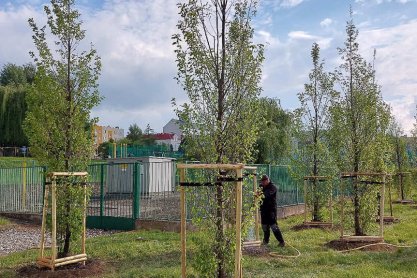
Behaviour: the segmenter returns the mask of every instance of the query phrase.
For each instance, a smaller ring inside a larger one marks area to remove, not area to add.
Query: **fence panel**
[[[2,168],[0,168],[0,211],[5,212],[17,212],[40,213],[42,210],[43,200],[42,196],[44,184],[44,167],[34,166],[32,167]]]

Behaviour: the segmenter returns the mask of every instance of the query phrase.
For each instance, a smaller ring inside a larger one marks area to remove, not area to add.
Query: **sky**
[[[342,47],[346,36],[345,29],[349,14],[349,6],[353,8],[353,20],[359,31],[359,46],[362,56],[371,62],[373,53],[376,48],[375,66],[377,81],[381,86],[383,98],[392,108],[393,114],[406,132],[410,131],[415,120],[417,97],[417,0],[260,0],[257,14],[252,23],[255,30],[254,42],[266,44],[265,61],[263,65],[262,90],[261,96],[279,99],[282,107],[291,111],[299,106],[297,95],[308,81],[308,74],[312,67],[310,53],[313,42],[319,43],[327,71],[334,71],[341,61],[336,48]],[[174,79],[177,73],[171,35],[178,32],[176,25],[179,19],[177,3],[181,0],[76,0],[76,7],[80,12],[86,34],[85,45],[93,44],[102,60],[102,71],[99,83],[100,92],[104,98],[100,105],[92,110],[92,116],[99,118],[99,124],[121,127],[126,131],[131,124],[136,123],[144,130],[148,124],[157,132],[161,132],[164,125],[172,118],[176,118],[171,102],[174,97],[180,103],[187,100],[185,93]],[[0,68],[7,63],[21,65],[32,62],[28,52],[35,50],[27,20],[32,17],[39,26],[47,24],[43,6],[49,2],[44,0],[0,0]]]

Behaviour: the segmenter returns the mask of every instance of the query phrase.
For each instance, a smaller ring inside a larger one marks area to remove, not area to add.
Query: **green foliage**
[[[128,139],[132,142],[140,141],[140,140],[142,137],[142,131],[136,123],[130,125],[128,129],[128,133],[126,137]]]
[[[1,217],[0,218],[0,227],[3,226],[9,225],[10,223],[11,222],[6,219]]]
[[[66,256],[66,253],[80,253],[80,241],[83,230],[82,219],[83,221],[84,201],[85,195],[88,203],[91,192],[91,188],[87,188],[85,193],[82,179],[78,177],[65,177],[57,180],[57,184],[56,197],[58,201],[57,204],[57,243],[59,256]],[[65,249],[67,229],[70,231],[70,242],[71,249],[67,251]],[[47,221],[47,228],[50,230],[52,226],[51,223],[51,214],[48,214]],[[69,203],[62,200],[71,200]],[[49,202],[51,202],[51,197],[49,197]],[[51,203],[47,206],[51,208]],[[77,248],[79,250],[73,250]]]
[[[344,47],[338,49],[343,62],[335,72],[341,94],[331,109],[332,120],[331,133],[331,139],[333,155],[340,170],[350,172],[385,172],[389,171],[390,149],[387,137],[388,126],[391,120],[390,107],[382,100],[381,91],[375,80],[375,71],[372,64],[366,62],[359,52],[359,45],[356,40],[358,35],[358,31],[351,18],[347,23],[346,29],[347,37]],[[360,201],[366,199],[363,194],[372,194],[371,192],[361,191],[358,184],[354,183],[353,192],[355,235],[365,234],[366,221],[375,221],[371,217],[366,220],[362,220],[365,216],[363,211],[367,204]],[[372,213],[364,213],[368,216]]]
[[[262,98],[259,100],[260,104],[260,111],[263,111],[264,117],[260,124],[260,129],[256,145],[257,157],[255,162],[258,164],[280,164],[285,163],[289,153],[291,141],[290,135],[291,117],[291,113],[283,110],[278,99]]]
[[[173,35],[178,72],[177,80],[187,94],[189,102],[179,106],[173,101],[178,118],[182,121],[181,127],[183,134],[187,139],[186,152],[187,156],[196,158],[205,163],[243,163],[252,160],[260,122],[262,115],[259,109],[258,99],[260,92],[261,66],[264,59],[263,52],[263,45],[254,45],[253,40],[253,29],[250,23],[256,12],[256,3],[244,0],[232,1],[225,0],[212,2],[202,2],[194,0],[190,0],[185,3],[178,4],[181,18],[177,25],[179,33]],[[214,225],[215,237],[213,251],[217,265],[216,276],[221,277],[231,276],[228,256],[233,253],[233,248],[228,243],[232,241],[225,229],[225,211],[234,208],[225,206],[226,200],[233,199],[233,191],[223,184],[218,184],[215,189],[215,197],[210,200],[214,210],[213,215],[215,219],[206,225]]]
[[[56,50],[48,46],[45,28],[38,28],[33,19],[29,19],[29,23],[34,33],[33,37],[38,54],[31,52],[38,70],[33,88],[27,96],[28,112],[25,122],[25,130],[29,138],[32,153],[42,165],[47,165],[50,171],[63,171],[84,169],[91,156],[93,144],[90,127],[93,122],[90,118],[90,110],[99,103],[100,99],[97,82],[101,67],[101,62],[94,49],[78,53],[77,45],[85,38],[85,31],[81,29],[81,24],[78,11],[72,9],[74,1],[68,0],[56,1],[51,1],[52,9],[45,5],[45,11],[48,18],[48,26],[55,40]]]
[[[0,85],[5,86],[15,86],[31,84],[33,83],[36,70],[35,66],[32,64],[27,64],[22,66],[18,66],[14,64],[8,63],[3,68],[0,73]]]
[[[259,111],[257,98],[260,92],[261,65],[264,59],[262,45],[256,45],[252,44],[253,29],[250,25],[250,21],[255,13],[255,7],[245,1],[236,1],[232,4],[225,0],[221,6],[218,2],[212,4],[202,5],[197,1],[190,1],[185,4],[179,4],[181,20],[177,25],[181,33],[172,36],[176,47],[178,73],[177,80],[187,94],[190,102],[176,108],[177,115],[184,122],[181,126],[184,135],[187,139],[187,152],[205,162],[244,162],[249,160],[253,153],[261,116]],[[225,11],[230,8],[234,10],[233,18],[221,18],[219,14],[215,13],[216,8],[220,11]],[[211,30],[216,17],[219,24]]]
[[[293,156],[291,161],[293,174],[301,181],[304,175],[313,176],[333,176],[336,172],[333,160],[329,150],[329,134],[330,108],[338,94],[334,90],[334,77],[324,71],[324,62],[320,61],[320,49],[318,44],[314,43],[312,47],[311,54],[313,64],[313,68],[309,75],[310,82],[304,85],[304,91],[299,93],[298,96],[301,106],[295,113],[296,119],[293,130],[294,136],[297,141],[297,148],[293,151]],[[312,209],[312,221],[321,221],[325,206],[329,203],[329,198],[331,195],[331,183],[314,180],[308,184],[307,199],[308,206]]]
[[[187,209],[188,207],[187,217],[192,219],[192,224],[200,228],[198,233],[191,235],[190,239],[195,246],[193,253],[189,260],[190,264],[200,277],[216,277],[218,272],[218,262],[216,259],[217,246],[216,241],[217,227],[213,224],[216,220],[216,187],[212,186],[201,186],[203,187],[187,188]],[[227,182],[223,188],[223,196],[229,196],[224,200],[223,207],[225,242],[221,247],[221,251],[224,255],[223,259],[225,263],[226,273],[230,276],[234,271],[236,243],[235,237],[236,205],[236,190],[235,183]],[[254,229],[254,214],[258,207],[258,202],[255,202],[255,195],[253,185],[253,176],[249,175],[243,182],[242,219],[242,240],[248,238],[248,232],[250,228]],[[218,173],[214,170],[200,169],[187,169],[187,182],[211,183],[215,184]],[[228,177],[236,178],[235,174],[227,173]]]
[[[7,146],[28,146],[28,141],[23,131],[22,126],[25,116],[27,108],[25,97],[28,92],[30,87],[33,82],[36,70],[33,64],[27,64],[22,66],[18,66],[10,63],[4,65],[0,73],[0,145]]]
[[[15,86],[7,85],[9,86],[0,86],[0,145],[5,146],[27,146],[28,142],[27,138],[23,131],[22,126],[25,116],[27,108],[25,97],[29,90],[28,86],[19,85]]]
[[[101,62],[100,58],[92,47],[87,51],[78,52],[78,48],[85,35],[85,31],[81,29],[80,13],[73,8],[74,0],[51,0],[51,6],[45,6],[44,9],[48,19],[47,24],[49,28],[48,33],[45,27],[39,28],[32,17],[28,20],[33,33],[33,38],[37,52],[29,52],[37,65],[37,71],[32,89],[27,95],[28,112],[24,125],[25,131],[29,139],[32,155],[34,155],[41,165],[47,165],[49,171],[76,171],[85,170],[93,154],[93,141],[91,128],[95,121],[90,118],[90,112],[92,108],[98,105],[101,99],[99,95],[97,82],[101,68]],[[71,204],[73,196],[71,190],[64,190],[65,194],[59,200],[58,208],[63,211],[57,212],[60,216],[65,215],[64,220],[72,220]],[[65,246],[63,252],[65,256],[69,251],[69,243],[73,227],[70,221],[65,223]],[[53,42],[50,46],[46,35],[53,37]],[[82,225],[81,221],[78,225]]]

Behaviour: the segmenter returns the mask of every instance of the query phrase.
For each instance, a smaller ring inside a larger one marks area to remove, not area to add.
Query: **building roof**
[[[174,139],[175,134],[171,133],[156,133],[158,134],[154,134],[150,136],[152,137],[156,140],[167,140]]]

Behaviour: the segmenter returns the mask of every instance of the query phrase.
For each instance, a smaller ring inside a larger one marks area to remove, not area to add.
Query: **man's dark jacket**
[[[261,215],[261,223],[264,225],[271,225],[276,224],[277,220],[277,203],[276,201],[277,189],[274,184],[271,182],[267,185],[268,186],[262,187],[263,195],[264,193],[264,198],[260,207]]]

